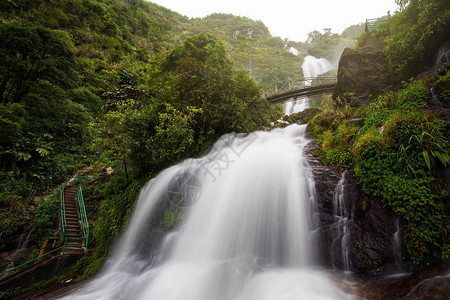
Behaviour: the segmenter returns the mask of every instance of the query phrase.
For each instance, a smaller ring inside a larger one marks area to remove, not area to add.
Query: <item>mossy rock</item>
[[[310,122],[317,114],[321,112],[321,110],[317,108],[308,108],[303,111],[289,115],[283,117],[283,119],[290,123],[294,123],[305,124]]]

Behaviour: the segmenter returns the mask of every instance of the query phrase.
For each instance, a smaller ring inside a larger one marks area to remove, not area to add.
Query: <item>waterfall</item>
[[[23,256],[28,254],[31,250],[27,248],[31,238],[31,236],[35,230],[34,223],[30,220],[30,216],[29,211],[24,208],[22,210],[25,217],[27,223],[31,223],[31,229],[26,224],[22,233],[19,237],[18,243],[15,251],[8,255],[5,260],[10,262],[3,271],[9,270],[15,267],[15,260]],[[8,274],[4,274],[1,278],[8,276]]]
[[[402,272],[402,264],[401,249],[400,232],[399,219],[397,216],[395,222],[396,230],[393,235],[393,247],[394,261],[394,265],[396,269],[398,272]]]
[[[329,71],[335,67],[329,62],[329,61],[324,58],[318,58],[309,55],[305,57],[304,62],[302,66],[304,77],[316,77],[319,75]]]
[[[345,205],[345,187],[347,183],[345,178],[346,174],[346,171],[344,171],[341,178],[336,187],[335,192],[333,198],[333,213],[335,220],[335,225],[337,229],[337,235],[332,244],[333,249],[337,248],[339,250],[332,253],[340,253],[340,257],[336,257],[333,254],[332,261],[334,267],[338,267],[346,271],[350,270],[349,263],[349,227],[348,221],[349,213]]]
[[[326,72],[334,68],[334,67],[329,61],[324,58],[319,59],[313,56],[309,55],[305,57],[304,62],[302,66],[304,77],[316,77],[321,74]],[[309,107],[309,97],[300,97],[287,102],[284,105],[284,113],[288,115],[302,111]]]
[[[309,142],[305,136],[306,125],[291,125],[284,129],[276,129],[269,132],[255,132],[245,136],[232,134],[223,136],[205,157],[198,159],[191,159],[165,170],[147,184],[141,192],[129,224],[103,271],[85,287],[65,299],[136,299],[193,300],[275,300],[314,299],[353,299],[341,291],[315,264],[315,249],[312,234],[317,220],[313,220],[314,187],[306,160],[302,154],[304,146]],[[156,252],[149,250],[151,219],[164,202],[182,211],[182,218],[171,232],[165,235]]]
[[[437,66],[443,64],[450,64],[450,42],[445,42],[438,50],[438,52],[436,56],[435,62],[435,66]]]

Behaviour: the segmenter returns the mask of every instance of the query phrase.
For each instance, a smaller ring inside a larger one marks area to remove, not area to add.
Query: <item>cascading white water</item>
[[[324,58],[319,59],[313,56],[309,55],[305,57],[304,62],[302,66],[304,77],[316,77],[321,74],[326,72],[334,68],[334,67],[329,61]],[[292,100],[284,104],[284,113],[288,115],[302,111],[309,107],[309,97],[300,97]]]
[[[302,65],[303,73],[304,73],[304,77],[316,77],[319,75],[329,71],[334,68],[332,64],[327,60],[324,58],[319,58],[319,59],[313,56],[310,55],[305,57],[304,62]]]
[[[400,232],[399,219],[397,216],[395,222],[396,230],[393,235],[393,247],[394,261],[394,265],[396,268],[397,272],[402,272],[402,264],[401,249]]]
[[[118,299],[211,300],[276,300],[313,299],[351,299],[352,297],[342,292],[320,271],[314,265],[315,258],[313,240],[311,236],[312,227],[311,212],[314,204],[311,177],[301,151],[308,141],[305,137],[305,125],[292,125],[284,129],[277,129],[270,132],[256,132],[246,136],[226,135],[219,140],[209,154],[200,159],[189,160],[167,169],[148,183],[141,193],[128,227],[103,272],[85,287],[66,299]],[[167,235],[156,252],[149,251],[146,247],[151,216],[160,204],[169,201],[178,207],[184,207],[183,218],[177,229]]]
[[[336,253],[340,253],[340,257],[332,257],[333,262],[333,266],[338,267],[335,261],[339,261],[342,269],[346,271],[350,270],[349,265],[349,240],[348,219],[349,213],[346,208],[345,203],[345,187],[347,183],[345,178],[346,174],[346,171],[344,171],[341,178],[336,187],[333,199],[333,215],[334,215],[337,232],[337,237],[333,241],[332,247],[340,249],[340,251],[332,251]]]

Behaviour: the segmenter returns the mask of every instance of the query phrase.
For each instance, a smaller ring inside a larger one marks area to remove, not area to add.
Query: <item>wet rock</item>
[[[450,270],[448,266],[440,265],[435,265],[409,274],[405,273],[397,276],[390,276],[374,279],[366,279],[358,284],[357,295],[359,299],[377,300],[394,299],[401,299],[405,300],[418,299],[442,300],[447,299],[450,294]]]
[[[341,240],[343,233],[342,223],[339,223],[333,211],[333,205],[336,188],[342,176],[340,170],[328,166],[324,166],[312,155],[318,146],[311,143],[304,149],[315,181],[319,225],[316,236],[319,247],[319,264],[329,267],[352,271],[364,276],[370,277],[386,275],[410,268],[406,263],[402,264],[396,259],[402,255],[394,252],[394,235],[397,230],[395,214],[389,209],[383,206],[380,200],[363,194],[361,190],[356,177],[352,171],[347,171],[345,177],[345,184],[343,188],[345,210],[348,214],[346,222],[348,234],[347,243],[343,246]],[[344,256],[343,251],[346,251]]]
[[[333,212],[333,199],[336,186],[341,178],[340,171],[336,168],[323,166],[316,157],[314,157],[313,152],[318,149],[317,145],[310,143],[305,148],[305,153],[315,184],[317,205],[319,210],[317,213],[319,222],[316,237],[318,248],[318,258],[320,264],[329,267],[333,267],[333,256],[330,250],[334,239],[337,237],[337,230],[334,225],[335,219]]]

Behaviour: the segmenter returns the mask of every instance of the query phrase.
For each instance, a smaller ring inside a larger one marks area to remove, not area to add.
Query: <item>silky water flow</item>
[[[319,75],[329,71],[335,67],[328,61],[324,58],[317,58],[313,56],[309,55],[304,58],[304,62],[302,66],[303,73],[305,78],[310,77],[308,78],[313,78]],[[302,111],[309,107],[309,97],[303,96],[298,98],[294,98],[284,104],[284,113],[288,115]],[[308,82],[304,83],[308,85]]]
[[[314,220],[312,212],[315,208],[314,184],[302,152],[308,141],[305,136],[306,125],[291,125],[284,129],[276,129],[269,132],[257,132],[246,135],[229,134],[222,137],[205,157],[185,161],[162,172],[142,189],[127,229],[122,235],[101,273],[84,287],[65,299],[225,300],[353,299],[338,288],[315,263],[315,244],[312,236]],[[182,214],[181,218],[173,230],[165,235],[155,250],[149,248],[152,217],[162,204]]]

